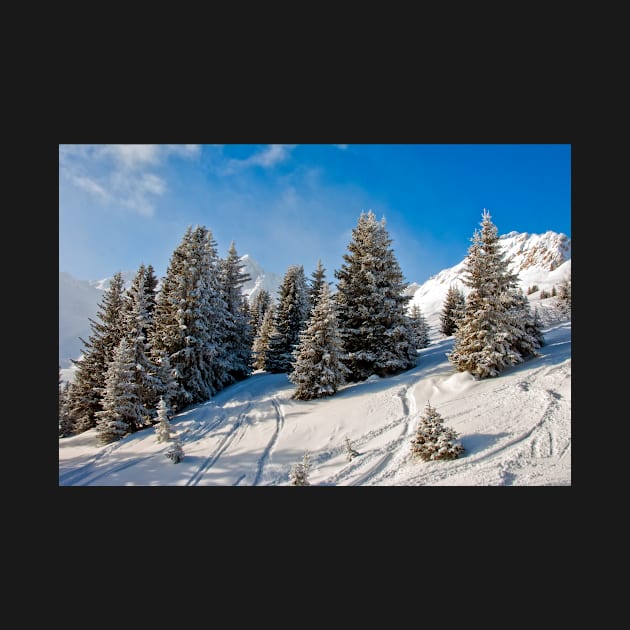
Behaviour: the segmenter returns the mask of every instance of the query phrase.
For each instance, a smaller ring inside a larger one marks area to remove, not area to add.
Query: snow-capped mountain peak
[[[552,271],[571,258],[571,241],[565,234],[548,231],[543,234],[520,233],[513,231],[505,235],[500,236],[499,239],[507,259],[511,264],[512,271],[519,273],[529,268],[535,267],[543,270]]]
[[[571,277],[571,239],[564,234],[548,231],[543,234],[532,234],[513,231],[498,237],[512,272],[518,275],[521,288],[526,292],[528,287],[536,285],[541,289],[549,290]],[[439,328],[439,320],[448,289],[452,284],[467,294],[468,290],[462,282],[466,267],[466,257],[453,267],[441,271],[422,284],[413,283],[409,285],[406,293],[413,296],[410,305],[418,304],[434,332]]]

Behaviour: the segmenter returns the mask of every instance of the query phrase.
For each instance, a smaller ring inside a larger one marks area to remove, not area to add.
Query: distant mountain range
[[[499,238],[513,272],[519,275],[521,286],[526,293],[528,287],[536,285],[541,289],[549,290],[571,277],[571,241],[566,235],[550,231],[543,234],[534,234],[511,232]],[[70,368],[71,360],[79,357],[83,347],[79,337],[87,340],[91,331],[89,318],[94,319],[104,290],[108,288],[111,278],[92,281],[78,280],[65,272],[59,272],[59,363],[62,368]],[[406,292],[413,296],[410,304],[419,304],[433,331],[437,331],[444,300],[449,286],[456,285],[467,292],[462,282],[465,265],[465,259],[458,264],[435,275],[422,284],[411,283]],[[280,275],[266,271],[247,254],[240,257],[251,280],[244,285],[244,293],[251,299],[264,288],[276,299],[283,279]],[[136,272],[122,272],[126,287],[130,284]]]

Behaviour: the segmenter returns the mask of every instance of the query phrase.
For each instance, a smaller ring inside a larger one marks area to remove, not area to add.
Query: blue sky
[[[189,225],[204,225],[212,231],[221,257],[226,255],[232,239],[240,255],[249,254],[266,270],[283,275],[290,264],[302,264],[309,278],[320,258],[332,282],[362,211],[373,210],[379,219],[384,216],[397,258],[407,281],[422,283],[432,275],[464,259],[474,230],[479,227],[483,207],[488,209],[501,235],[512,231],[540,233],[550,230],[571,235],[571,145],[454,145],[320,144],[302,145],[179,145],[59,145],[59,269],[83,280],[102,279],[118,271],[136,271],[141,263],[153,265],[159,278],[165,274],[172,253]]]

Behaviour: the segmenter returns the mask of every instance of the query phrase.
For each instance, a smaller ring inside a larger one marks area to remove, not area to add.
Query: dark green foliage
[[[343,256],[345,262],[335,275],[339,281],[336,296],[340,334],[346,357],[344,362],[350,371],[349,380],[354,382],[364,380],[373,374],[384,376],[408,369],[416,364],[417,356],[413,333],[409,328],[406,310],[411,296],[405,295],[406,284],[391,245],[391,241],[385,227],[385,220],[377,221],[374,212],[361,213],[348,247],[348,253]]]
[[[450,286],[445,299],[441,316],[441,325],[440,330],[444,335],[449,336],[453,335],[457,329],[458,324],[462,319],[464,315],[465,303],[465,299],[463,291],[454,286]]]
[[[108,365],[113,358],[114,352],[124,335],[124,282],[119,271],[113,277],[111,283],[98,307],[97,320],[90,319],[92,333],[87,342],[81,339],[84,347],[81,359],[72,361],[77,368],[72,389],[69,395],[68,409],[76,432],[80,433],[96,426],[96,415],[102,408],[102,400],[105,389],[105,382]]]
[[[409,319],[409,325],[414,335],[415,343],[415,347],[418,349],[422,349],[428,347],[429,343],[429,328],[428,323],[422,312],[421,308],[418,304],[414,304],[411,308]]]
[[[280,290],[280,296],[275,316],[274,330],[271,334],[265,358],[265,370],[274,373],[287,373],[292,371],[295,362],[294,351],[299,341],[299,337],[305,325],[309,315],[309,304],[303,266],[292,265],[288,269],[284,277]]]

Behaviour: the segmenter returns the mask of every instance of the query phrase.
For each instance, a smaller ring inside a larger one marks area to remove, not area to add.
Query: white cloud
[[[223,170],[224,174],[232,174],[242,169],[252,166],[261,166],[264,168],[269,168],[288,159],[292,151],[297,145],[293,144],[270,144],[265,148],[257,152],[245,159],[230,159]]]
[[[187,144],[175,145],[153,145],[131,144],[89,145],[59,145],[60,171],[76,186],[103,200],[128,208],[140,215],[148,217],[154,215],[154,199],[164,194],[167,189],[167,181],[151,170],[159,168],[172,156],[186,159],[197,158],[201,152],[200,145]]]
[[[89,192],[101,197],[105,198],[108,196],[106,192],[101,185],[92,179],[86,176],[80,175],[70,175],[75,184],[80,187]]]
[[[334,146],[340,149],[341,150],[345,150],[347,149],[349,145],[347,144],[335,144]]]
[[[142,168],[144,166],[157,164],[159,162],[161,150],[159,145],[124,144],[126,145],[104,145],[100,150],[101,155],[111,156],[121,169],[126,170],[133,170]]]

